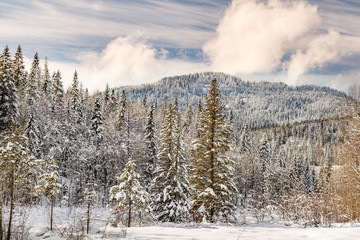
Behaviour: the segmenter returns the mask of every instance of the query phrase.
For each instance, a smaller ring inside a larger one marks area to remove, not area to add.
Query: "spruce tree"
[[[40,96],[39,91],[39,85],[41,73],[40,64],[40,59],[39,61],[38,53],[35,53],[30,72],[28,76],[27,85],[27,102],[30,107],[34,107],[34,106],[37,102]]]
[[[43,83],[42,90],[43,94],[47,97],[49,96],[52,90],[52,84],[50,75],[48,67],[48,62],[46,57],[45,61],[43,73]]]
[[[117,116],[116,127],[119,132],[120,132],[124,124],[125,112],[127,103],[125,91],[123,89],[121,96],[120,95],[119,105],[118,118]]]
[[[133,212],[138,212],[140,211],[151,216],[151,210],[148,199],[148,195],[144,189],[141,185],[139,181],[140,177],[136,170],[136,165],[135,160],[129,159],[120,177],[118,178],[119,184],[111,187],[110,192],[110,196],[109,200],[112,211],[116,218],[115,222],[118,223],[123,215],[127,215],[127,227],[131,227]]]
[[[103,120],[101,110],[101,104],[100,99],[101,98],[97,97],[94,104],[94,108],[92,117],[91,122],[91,133],[94,138],[95,136],[96,141],[101,141],[103,137],[102,138],[103,124]]]
[[[145,133],[145,142],[146,146],[145,153],[145,170],[144,174],[145,180],[145,188],[148,192],[149,191],[150,185],[153,178],[153,173],[155,169],[155,165],[157,162],[157,147],[155,134],[156,130],[154,119],[154,105],[152,104],[148,112],[144,131]]]
[[[245,127],[243,131],[242,139],[240,148],[241,152],[242,153],[249,156],[250,155],[254,153],[254,145],[252,139],[251,133],[248,125],[245,125]]]
[[[75,111],[76,112],[78,112],[80,107],[80,93],[78,77],[77,71],[75,70],[73,78],[73,83],[72,83],[70,95],[71,109]]]
[[[14,79],[16,87],[20,92],[23,92],[26,86],[26,74],[23,56],[21,47],[19,44],[16,52],[14,56],[13,65]]]
[[[61,108],[64,102],[64,92],[62,80],[61,74],[59,70],[56,72],[54,72],[52,77],[53,79],[53,94],[55,99],[54,100],[55,108]]]
[[[260,161],[260,163],[262,167],[262,172],[264,175],[267,169],[267,167],[270,162],[272,156],[271,149],[271,143],[269,138],[267,134],[264,134],[260,142],[260,145],[258,151],[258,157]]]
[[[234,162],[228,157],[227,153],[230,149],[229,132],[226,122],[226,117],[223,113],[224,107],[221,102],[220,92],[217,85],[216,79],[212,79],[209,92],[206,96],[206,104],[200,117],[199,127],[198,131],[200,135],[194,142],[191,150],[192,172],[190,180],[193,199],[191,209],[194,221],[199,221],[206,220],[212,222],[219,220],[229,221],[233,216],[235,208],[233,201],[237,192],[234,182]]]
[[[0,58],[0,132],[8,129],[15,122],[18,115],[18,101],[16,91],[14,76],[11,61],[9,48],[6,46]]]
[[[189,187],[187,167],[187,163],[184,154],[184,149],[182,137],[182,132],[180,126],[180,113],[176,109],[178,109],[176,100],[174,103],[174,109],[170,103],[161,132],[161,144],[158,156],[158,162],[155,173],[155,177],[152,184],[152,205],[157,217],[160,221],[181,222],[187,221],[189,217]]]

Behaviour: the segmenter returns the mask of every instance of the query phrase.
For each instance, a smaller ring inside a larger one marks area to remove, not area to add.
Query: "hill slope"
[[[341,105],[347,97],[345,93],[327,87],[305,86],[291,87],[283,83],[255,82],[244,81],[237,77],[222,73],[208,72],[198,73],[164,78],[153,84],[146,84],[139,86],[122,87],[118,90],[125,90],[129,100],[135,100],[143,98],[146,93],[148,103],[157,101],[158,105],[162,103],[164,99],[172,100],[178,95],[180,108],[184,111],[188,103],[192,104],[195,108],[199,100],[204,101],[212,78],[217,78],[222,95],[223,101],[227,110],[232,109],[240,128],[247,122],[252,127],[257,127],[275,125],[289,122],[320,119],[341,116]]]

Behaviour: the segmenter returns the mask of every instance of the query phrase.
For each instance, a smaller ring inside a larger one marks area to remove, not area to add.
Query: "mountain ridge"
[[[236,118],[236,122],[239,127],[243,127],[245,123],[253,127],[259,127],[282,124],[292,122],[338,117],[343,114],[341,108],[343,102],[347,100],[347,95],[343,92],[327,87],[322,87],[310,85],[297,86],[293,87],[281,82],[253,82],[245,81],[240,78],[221,72],[202,72],[161,78],[158,82],[150,84],[144,84],[137,86],[127,86],[118,88],[118,92],[125,90],[129,100],[135,101],[141,99],[146,95],[148,103],[156,102],[161,105],[164,99],[171,101],[177,96],[179,100],[179,107],[183,112],[190,103],[195,109],[200,99],[204,102],[206,94],[209,88],[211,79],[216,78],[219,86],[226,111],[232,110]]]

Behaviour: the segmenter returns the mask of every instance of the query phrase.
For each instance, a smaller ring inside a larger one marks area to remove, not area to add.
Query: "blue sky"
[[[1,46],[9,45],[13,52],[18,44],[22,46],[28,66],[35,51],[39,52],[41,58],[48,58],[51,69],[62,71],[65,85],[69,85],[75,68],[79,73],[79,77],[84,86],[92,90],[103,89],[107,81],[111,87],[154,82],[162,77],[201,71],[221,71],[239,76],[246,80],[282,81],[291,85],[312,84],[328,86],[346,91],[351,85],[360,81],[360,26],[360,1],[322,0],[294,1],[271,0],[267,1],[245,0],[193,0],[139,0],[135,1],[127,0],[2,0],[0,4],[0,30],[2,34],[0,41]]]

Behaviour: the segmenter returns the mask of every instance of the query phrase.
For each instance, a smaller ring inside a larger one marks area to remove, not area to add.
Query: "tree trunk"
[[[11,240],[11,232],[12,220],[13,216],[14,204],[15,188],[14,173],[12,173],[11,178],[11,182],[10,203],[10,213],[8,226],[8,230],[6,240]]]
[[[87,234],[89,234],[90,220],[90,211],[91,203],[92,202],[88,201],[87,208]]]
[[[0,196],[0,240],[4,239],[3,238],[3,217],[2,213],[3,201],[3,196],[1,193]],[[0,193],[2,192],[2,182],[0,182]]]
[[[53,195],[51,198],[51,204],[50,219],[50,229],[52,232],[53,228],[53,211],[55,202],[55,198]]]
[[[130,199],[129,201],[129,205],[128,220],[128,226],[130,229],[131,223],[131,212],[132,208],[131,210],[132,206],[132,203]]]

